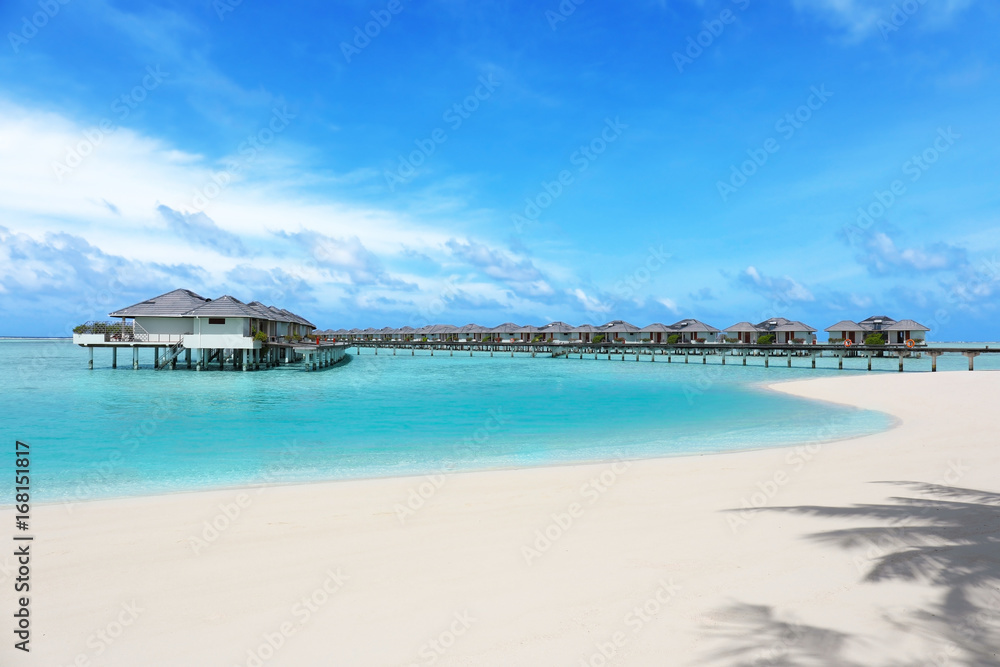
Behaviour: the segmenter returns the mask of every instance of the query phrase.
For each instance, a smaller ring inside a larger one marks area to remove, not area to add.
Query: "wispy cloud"
[[[166,223],[169,232],[175,233],[192,243],[210,248],[223,255],[235,257],[244,256],[248,254],[243,242],[238,235],[221,229],[212,219],[202,212],[190,213],[183,213],[161,204],[156,209]]]
[[[883,232],[878,232],[867,237],[866,242],[860,249],[857,259],[871,273],[875,275],[927,273],[934,272],[960,270],[968,265],[968,257],[965,249],[942,242],[935,243],[922,247],[899,247],[889,235]]]
[[[774,277],[763,274],[755,266],[750,266],[738,275],[738,283],[754,291],[763,296],[780,303],[809,302],[816,300],[811,291],[795,280],[789,277]]]

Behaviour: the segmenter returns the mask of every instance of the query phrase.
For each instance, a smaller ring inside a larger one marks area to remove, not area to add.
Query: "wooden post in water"
[[[898,372],[902,373],[904,370],[903,363],[904,353],[900,351],[900,352],[896,353],[898,354]]]
[[[112,369],[117,368],[117,347],[112,347]]]
[[[764,350],[765,364],[765,368],[769,368],[769,355],[768,351]]]

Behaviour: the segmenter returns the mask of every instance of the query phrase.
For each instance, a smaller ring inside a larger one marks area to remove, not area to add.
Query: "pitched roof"
[[[883,315],[872,315],[859,323],[863,325],[867,325],[882,324],[889,325],[893,324],[895,320],[887,316]]]
[[[295,320],[285,311],[279,309],[273,306],[266,306],[266,308],[272,315],[272,319],[276,321],[283,322],[294,322]]]
[[[542,328],[531,325],[525,325],[518,328],[516,333],[537,333],[542,331]]]
[[[596,328],[600,331],[619,331],[631,333],[639,332],[639,328],[637,326],[621,320],[613,320],[602,325]]]
[[[458,333],[483,333],[489,330],[487,328],[482,326],[474,323],[470,323],[456,329]]]
[[[799,321],[792,321],[785,318],[778,317],[774,318],[770,318],[754,326],[757,331],[766,332],[783,331],[798,331],[815,332],[815,329]]]
[[[597,332],[597,328],[590,324],[582,324],[573,328],[573,332],[589,333]]]
[[[579,330],[566,323],[561,321],[554,321],[540,327],[539,331],[546,333],[571,333]]]
[[[641,329],[640,328],[640,332],[646,333],[657,332],[663,333],[664,332],[669,332],[673,331],[673,329],[661,323],[653,323]]]
[[[522,328],[520,326],[510,322],[508,322],[492,328],[488,332],[495,333],[513,333],[518,331]]]
[[[867,329],[856,322],[848,320],[843,320],[823,330],[826,332],[849,331],[864,331]]]
[[[685,319],[670,325],[671,329],[678,332],[701,332],[718,333],[720,330],[696,319]]]
[[[902,330],[921,331],[930,331],[929,328],[911,319],[905,319],[896,322],[889,326],[884,328],[883,330],[896,331]]]
[[[184,316],[191,317],[221,317],[260,318],[259,312],[255,309],[229,295],[225,295],[215,300],[206,303],[184,313]]]
[[[172,291],[110,313],[109,317],[127,317],[144,316],[177,317],[183,316],[188,311],[210,301],[209,300],[187,289],[176,289]]]
[[[726,328],[724,331],[733,333],[738,332],[754,332],[759,330],[754,325],[749,322],[743,321]]]

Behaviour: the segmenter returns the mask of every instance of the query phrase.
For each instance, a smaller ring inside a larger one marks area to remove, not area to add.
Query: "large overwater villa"
[[[221,369],[228,364],[246,370],[293,362],[303,357],[314,367],[330,365],[342,357],[342,349],[310,342],[308,338],[316,328],[310,321],[290,311],[256,301],[245,303],[229,295],[210,300],[187,289],[177,289],[109,313],[110,321],[91,321],[74,329],[74,343],[90,349],[90,363],[92,368],[94,348],[111,348],[112,366],[117,367],[118,349],[132,349],[134,369],[139,367],[140,349],[152,349],[155,368],[176,367],[178,356],[184,355],[187,366],[191,367],[193,358],[199,371],[216,362]]]

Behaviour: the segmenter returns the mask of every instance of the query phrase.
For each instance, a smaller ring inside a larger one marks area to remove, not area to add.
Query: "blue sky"
[[[1000,340],[1000,222],[997,4],[971,0],[889,2],[872,0],[685,0],[612,4],[588,0],[521,3],[455,0],[271,4],[231,0],[176,3],[38,0],[2,3],[0,21],[0,301],[5,335],[65,335],[73,325],[175,287],[286,306],[326,328],[438,323],[653,322],[695,317],[719,327],[783,315],[821,329],[839,320],[882,314],[924,322],[937,340]]]

